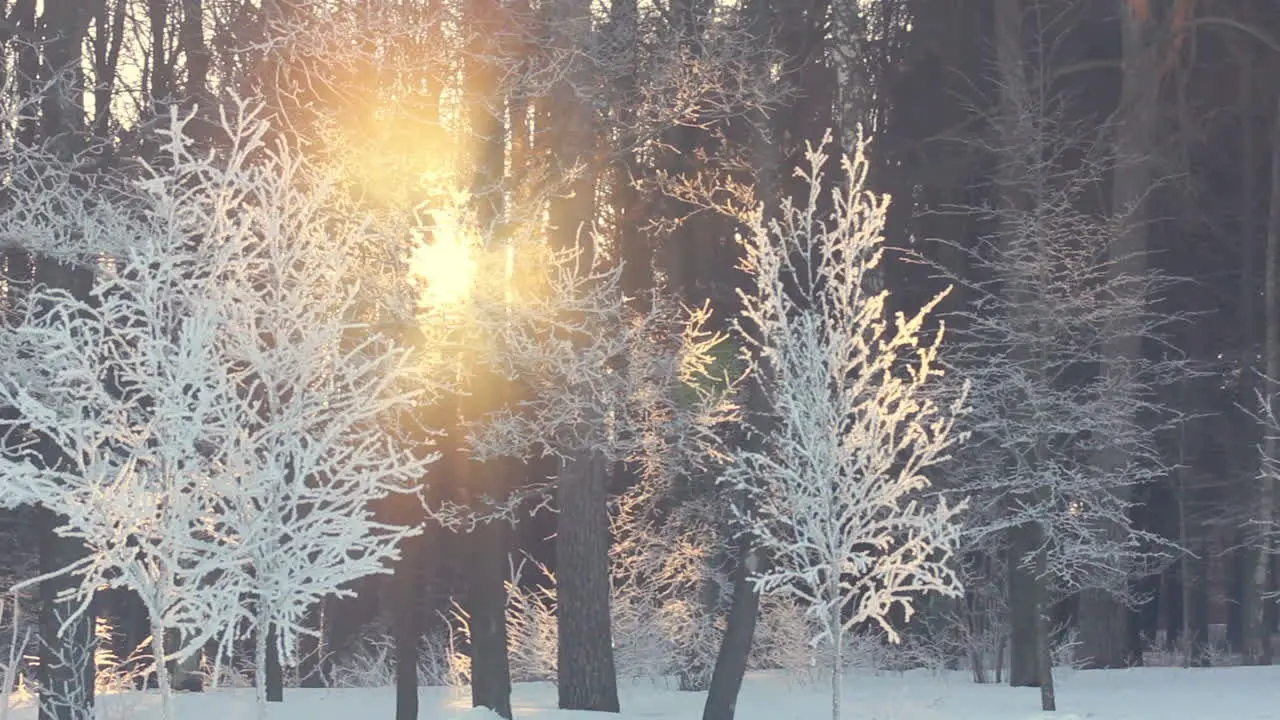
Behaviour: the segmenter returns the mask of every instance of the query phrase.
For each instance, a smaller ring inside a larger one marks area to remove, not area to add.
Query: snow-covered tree
[[[914,597],[926,593],[956,594],[961,589],[950,560],[960,535],[956,508],[926,495],[930,472],[946,459],[959,434],[952,431],[963,400],[940,408],[927,391],[941,372],[936,363],[942,330],[922,344],[926,317],[941,295],[911,317],[887,313],[888,293],[870,288],[884,253],[882,232],[889,198],[867,191],[866,139],[860,139],[852,155],[842,159],[843,182],[825,199],[828,136],[821,147],[810,146],[796,174],[809,193],[796,202],[784,197],[776,217],[766,221],[760,209],[748,216],[741,242],[751,283],[742,294],[744,309],[738,325],[750,367],[768,403],[760,446],[737,450],[724,481],[749,495],[752,510],[744,525],[773,563],[754,578],[761,591],[797,596],[807,603],[822,627],[818,639],[832,645],[832,715],[840,718],[843,641],[847,630],[864,623],[879,624],[893,640],[898,637],[888,615],[896,607],[911,615]]]
[[[0,403],[15,411],[3,419],[3,502],[39,504],[64,518],[59,533],[79,539],[90,550],[85,560],[60,571],[80,577],[78,600],[83,611],[101,586],[129,587],[139,593],[150,615],[156,658],[165,658],[165,629],[177,629],[183,641],[167,655],[182,658],[216,633],[252,626],[257,640],[260,700],[268,629],[285,648],[309,606],[361,576],[388,571],[401,539],[417,530],[378,522],[370,504],[396,494],[413,503],[431,454],[412,452],[396,425],[431,390],[405,350],[373,327],[379,309],[362,294],[361,273],[390,251],[341,205],[319,169],[306,164],[288,147],[264,142],[266,126],[246,103],[222,117],[229,147],[215,154],[194,150],[185,131],[189,117],[173,115],[162,159],[108,200],[129,210],[113,213],[112,236],[125,250],[101,261],[87,301],[57,289],[36,288],[26,297],[22,322],[0,334],[9,362],[0,376]],[[163,661],[156,666],[168,705]]]
[[[963,540],[974,586],[1006,585],[1009,614],[1011,684],[1041,687],[1044,710],[1054,705],[1047,614],[1053,598],[1080,591],[1108,594],[1128,603],[1135,599],[1131,580],[1163,562],[1172,548],[1164,539],[1136,527],[1131,516],[1135,488],[1165,479],[1170,471],[1158,439],[1173,415],[1159,389],[1191,374],[1187,363],[1171,348],[1124,361],[1123,372],[1109,371],[1114,347],[1135,341],[1160,347],[1163,334],[1176,319],[1151,303],[1169,290],[1173,281],[1152,268],[1135,274],[1115,252],[1116,244],[1135,220],[1128,207],[1097,212],[1095,195],[1119,162],[1091,128],[1073,126],[1058,103],[1035,97],[1033,79],[1022,78],[1022,63],[1011,62],[1016,71],[1001,72],[1005,105],[993,119],[997,132],[987,148],[998,161],[998,199],[988,207],[950,209],[974,214],[991,231],[970,245],[946,243],[964,262],[964,273],[938,264],[938,275],[957,286],[962,304],[949,315],[954,332],[942,360],[966,380],[970,411],[961,422],[970,438],[948,471],[948,491],[970,499]],[[1122,464],[1105,461],[1116,447],[1125,448]]]

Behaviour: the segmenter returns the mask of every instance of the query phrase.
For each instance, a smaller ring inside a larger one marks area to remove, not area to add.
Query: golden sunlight
[[[438,215],[431,230],[418,233],[418,242],[410,260],[410,271],[413,276],[424,281],[426,286],[422,301],[430,305],[447,305],[460,303],[469,296],[475,279],[477,264],[471,244],[455,223],[441,222]]]

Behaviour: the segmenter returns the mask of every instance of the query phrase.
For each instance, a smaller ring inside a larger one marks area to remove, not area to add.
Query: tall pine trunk
[[[606,489],[607,463],[599,452],[588,451],[565,462],[557,484],[559,516],[556,541],[558,628],[557,677],[560,709],[619,712],[619,705],[611,633],[609,554],[610,536]]]
[[[560,709],[619,712],[619,705],[611,635],[609,558],[610,534],[606,487],[607,463],[597,450],[579,449],[563,463],[557,485],[558,512],[556,541],[558,649],[557,683]],[[561,179],[573,178],[550,202],[549,219],[553,246],[561,249],[576,248],[581,251],[579,267],[586,271],[595,261],[594,242],[591,234],[595,211],[594,125],[592,111],[576,90],[589,80],[590,69],[582,57],[592,26],[589,0],[554,0],[551,7],[552,45],[573,58],[562,79],[552,88],[547,118],[554,145],[555,167]],[[583,422],[604,423],[602,414]]]
[[[1046,110],[1030,99],[1036,87],[1028,76],[1024,34],[1024,14],[1026,10],[1023,0],[997,0],[994,17],[1000,101],[996,125],[1002,144],[998,170],[999,206],[1007,214],[1001,222],[1002,250],[1010,256],[1024,231],[1017,219],[1039,202],[1034,189],[1041,183],[1035,175],[1039,170],[1028,166],[1025,157],[1035,154],[1036,129],[1027,114]],[[1037,567],[1043,531],[1032,521],[1008,530],[1007,586],[1010,615],[1010,655],[1009,682],[1013,686],[1052,687],[1051,668],[1042,668],[1041,649],[1048,642],[1041,619],[1046,611],[1045,579]],[[1039,279],[1028,274],[1033,271],[1017,261],[1010,263],[1004,291],[1030,312],[1037,300],[1033,290]],[[1011,354],[1029,367],[1043,366],[1036,361],[1039,336],[1033,320],[1020,321],[1022,336],[1031,339],[1010,349]],[[1036,502],[1036,498],[1014,497],[1012,503]],[[1021,420],[1015,415],[1007,420],[1017,424]],[[1043,83],[1045,79],[1036,76],[1034,83]]]
[[[420,625],[419,602],[423,585],[421,572],[423,557],[427,550],[424,534],[406,538],[401,541],[401,555],[392,578],[393,608],[393,641],[396,665],[395,682],[395,720],[417,720],[419,711],[418,695],[419,681],[418,676]],[[418,523],[424,522],[416,508],[411,511]]]
[[[499,84],[499,71],[488,58],[500,51],[501,7],[497,0],[468,0],[466,18],[472,38],[465,66],[473,170],[471,190],[478,224],[486,245],[493,248],[504,241],[502,227],[505,220],[505,199],[503,191],[506,151],[505,99]],[[503,718],[511,718],[511,686],[505,618],[508,559],[508,527],[504,519],[479,524],[466,537],[469,560],[468,586],[463,604],[469,616],[471,636],[471,686],[473,707],[488,707]],[[510,463],[500,459],[479,465],[459,455],[460,470],[465,476],[464,485],[473,495],[477,511],[486,512],[482,498],[503,499],[510,491]],[[463,418],[471,418],[505,404],[503,377],[480,373],[470,396],[464,399]]]
[[[72,590],[77,584],[73,576],[61,576],[40,584],[41,609],[39,622],[41,638],[39,720],[87,720],[93,716],[95,674],[94,655],[94,615],[92,609],[69,623],[70,605],[57,599],[62,592]],[[42,27],[43,73],[38,79],[47,82],[40,106],[39,131],[60,160],[69,161],[83,148],[85,132],[82,44],[92,11],[83,0],[45,0],[43,10]],[[86,551],[78,541],[61,537],[54,532],[61,520],[48,510],[39,511],[41,572],[53,572],[81,559]],[[71,290],[78,297],[87,297],[91,279],[90,275],[44,258],[36,261],[37,282]],[[34,50],[26,51],[18,58],[20,86],[32,91],[36,86],[25,83],[36,77],[38,58]],[[18,131],[34,140],[36,128],[28,125]],[[62,461],[52,452],[46,452],[45,462],[56,464]],[[17,20],[21,24],[35,17],[25,15]]]
[[[1155,45],[1149,37],[1151,20],[1128,6],[1120,9],[1122,41],[1122,78],[1119,105],[1115,118],[1115,168],[1112,181],[1111,213],[1129,217],[1122,234],[1113,241],[1110,253],[1111,275],[1116,287],[1144,303],[1142,277],[1146,271],[1147,227],[1144,197],[1150,192],[1153,180],[1150,160],[1154,131],[1154,106],[1159,83]],[[1086,668],[1120,668],[1138,663],[1141,649],[1133,647],[1129,610],[1113,592],[1092,588],[1081,593],[1079,607],[1081,655]],[[1113,328],[1113,339],[1104,346],[1105,364],[1101,371],[1122,384],[1127,381],[1128,366],[1144,351],[1136,327]],[[1094,461],[1108,472],[1122,471],[1129,460],[1131,448],[1116,445],[1101,451]],[[1128,486],[1112,490],[1129,501],[1133,489]],[[1118,525],[1106,529],[1112,533],[1124,532]]]
[[[1041,681],[1039,666],[1039,626],[1038,619],[1042,613],[1040,605],[1040,582],[1035,576],[1034,569],[1026,566],[1025,560],[1036,550],[1035,540],[1038,533],[1034,525],[1029,524],[1012,529],[1009,533],[1008,568],[1008,600],[1010,611],[1010,650],[1009,683],[1015,687],[1037,687]]]
[[[1270,470],[1280,466],[1280,441],[1275,432],[1266,432],[1263,441],[1263,471],[1258,478],[1255,526],[1257,530],[1251,559],[1253,564],[1247,583],[1249,587],[1246,597],[1252,601],[1245,607],[1245,663],[1270,665],[1273,661],[1272,624],[1268,620],[1267,606],[1274,601],[1265,598],[1270,588],[1271,573],[1275,552],[1273,535],[1276,507],[1276,479]],[[1277,101],[1272,139],[1271,168],[1271,189],[1265,261],[1264,297],[1265,305],[1265,376],[1262,381],[1263,392],[1273,416],[1280,417],[1280,339],[1280,100]]]

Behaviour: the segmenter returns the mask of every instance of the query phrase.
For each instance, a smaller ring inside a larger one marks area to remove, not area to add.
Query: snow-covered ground
[[[1040,714],[1038,690],[973,685],[963,673],[937,675],[923,671],[849,678],[843,716],[849,720],[1028,720],[1041,717],[1073,720],[1280,720],[1280,667],[1189,670],[1162,668],[1061,673],[1058,714]],[[742,720],[821,720],[830,716],[824,682],[801,683],[775,675],[749,676],[739,701],[737,717]],[[394,717],[392,690],[356,689],[314,690],[289,689],[285,703],[271,707],[273,720],[380,720]],[[622,720],[696,720],[701,714],[703,695],[664,689],[645,683],[624,687]],[[180,695],[175,704],[180,720],[252,720],[254,714],[252,690],[224,690],[211,693]],[[583,720],[585,714],[557,711],[555,689],[547,684],[521,684],[514,691],[515,716],[535,720]],[[497,716],[469,709],[464,690],[423,688],[420,717],[430,720],[475,720]],[[159,717],[154,694],[130,693],[101,698],[99,720],[151,720]],[[35,720],[35,711],[30,706],[15,709],[12,720]]]

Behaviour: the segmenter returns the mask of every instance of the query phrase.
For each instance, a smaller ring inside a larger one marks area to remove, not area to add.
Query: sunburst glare
[[[443,214],[433,214],[434,223],[431,228],[417,232],[417,244],[410,260],[410,273],[426,283],[422,301],[428,305],[454,305],[467,299],[472,290],[476,274],[477,264],[473,244],[458,223]]]

